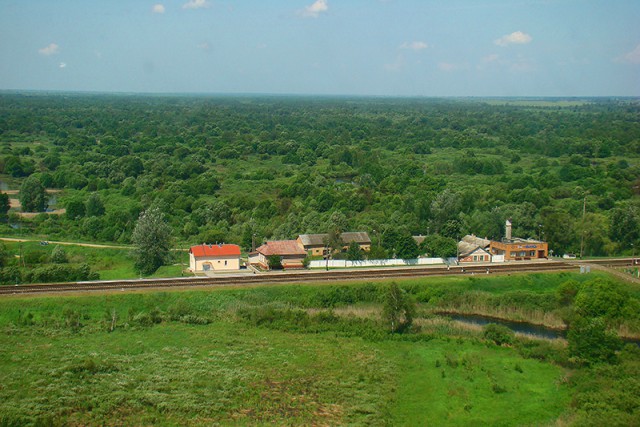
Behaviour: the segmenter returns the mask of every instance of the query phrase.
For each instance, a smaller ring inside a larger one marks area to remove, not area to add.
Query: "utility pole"
[[[583,257],[584,246],[584,242],[585,228],[584,230],[585,225],[586,205],[586,198],[587,196],[585,194],[583,201],[582,225],[581,230],[581,236],[580,255],[580,259],[584,258]]]
[[[328,268],[329,260],[329,245],[327,242],[325,249],[326,268],[326,271],[329,271],[329,266]]]

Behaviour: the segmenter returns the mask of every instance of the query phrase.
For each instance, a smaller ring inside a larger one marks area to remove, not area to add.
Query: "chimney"
[[[510,220],[508,219],[506,220],[505,233],[505,239],[507,240],[511,240],[512,238],[512,224]]]

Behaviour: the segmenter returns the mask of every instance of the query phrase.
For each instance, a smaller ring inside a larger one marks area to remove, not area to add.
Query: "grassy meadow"
[[[0,301],[0,425],[277,425],[583,425],[585,420],[617,414],[621,420],[634,420],[634,388],[621,388],[622,381],[603,382],[607,375],[594,378],[592,369],[571,363],[565,343],[517,338],[511,344],[500,346],[485,338],[481,330],[470,330],[431,314],[439,302],[424,299],[427,294],[446,300],[445,288],[460,295],[481,291],[497,297],[519,293],[547,295],[558,291],[568,280],[586,280],[578,274],[563,273],[513,277],[414,279],[397,283],[419,303],[413,328],[404,334],[390,334],[380,314],[387,282],[335,284],[321,286],[299,285],[165,292],[119,293],[69,296],[9,297]],[[629,353],[609,375],[625,375],[637,368],[640,356]],[[599,407],[589,406],[590,399],[598,390],[615,395]],[[529,290],[513,289],[514,283],[529,283]]]

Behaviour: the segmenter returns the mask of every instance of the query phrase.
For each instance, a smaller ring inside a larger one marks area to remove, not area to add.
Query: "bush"
[[[4,268],[0,269],[0,285],[10,285],[15,284],[22,283],[22,276],[21,272],[19,268],[15,266],[10,266],[12,267]]]
[[[483,329],[483,335],[485,339],[491,341],[497,345],[509,345],[514,343],[515,339],[515,335],[513,331],[506,326],[492,323],[486,325]]]
[[[63,264],[68,262],[68,260],[67,255],[65,250],[62,246],[58,245],[56,245],[53,250],[50,256],[50,260],[52,263],[59,264]]]
[[[578,315],[589,318],[602,317],[608,320],[617,319],[622,316],[625,305],[629,299],[629,295],[613,283],[600,279],[588,282],[581,287],[576,296],[575,301],[575,310]]]
[[[564,346],[555,346],[551,343],[543,340],[517,340],[515,344],[519,354],[525,358],[551,362],[563,366],[570,366],[568,352]]]
[[[622,347],[622,342],[615,332],[608,330],[606,323],[603,318],[588,318],[578,317],[571,325],[567,337],[569,344],[569,353],[578,364],[611,363],[616,362],[616,351]]]
[[[98,273],[92,272],[87,264],[83,264],[78,267],[74,267],[67,265],[54,264],[27,270],[22,274],[22,283],[36,283],[59,282],[81,281],[90,280],[95,280],[99,279]]]
[[[580,289],[580,285],[577,281],[573,280],[569,280],[562,283],[558,288],[556,293],[558,300],[561,305],[568,305],[572,303]]]
[[[205,325],[211,323],[210,319],[203,317],[195,315],[190,314],[184,316],[179,319],[182,323],[198,325]]]

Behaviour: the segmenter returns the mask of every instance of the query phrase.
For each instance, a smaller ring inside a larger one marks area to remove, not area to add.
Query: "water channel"
[[[523,322],[516,322],[477,315],[473,315],[446,313],[442,313],[438,315],[463,323],[473,325],[483,326],[491,323],[503,325],[509,328],[515,332],[524,334],[533,338],[554,339],[566,339],[567,330],[561,330],[549,328],[544,326],[531,324]],[[632,343],[640,346],[640,339],[621,338],[626,343]]]
[[[520,322],[516,322],[488,317],[477,315],[455,314],[440,314],[440,315],[459,322],[467,324],[483,326],[491,323],[503,325],[516,332],[528,335],[535,338],[556,339],[560,338],[565,340],[566,336],[566,331],[553,329],[543,326]]]

